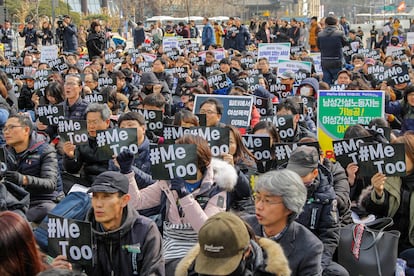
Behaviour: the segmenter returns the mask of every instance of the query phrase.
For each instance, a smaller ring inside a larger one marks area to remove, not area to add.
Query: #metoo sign
[[[378,172],[384,174],[388,176],[406,176],[405,152],[405,148],[404,144],[395,144],[373,143],[364,143],[359,146],[358,160],[359,170],[361,176],[372,176]]]
[[[93,255],[92,246],[92,237],[91,224],[87,222],[70,219],[54,215],[49,215],[48,220],[48,242],[49,252],[53,258],[58,255],[62,255],[66,256],[69,262],[76,263],[82,265],[92,265],[92,259]]]
[[[188,180],[195,180],[197,176],[197,146],[193,144],[175,144],[171,145],[161,145],[150,148],[150,159],[152,164],[151,169],[152,175],[154,179],[167,180],[173,179],[177,177]]]

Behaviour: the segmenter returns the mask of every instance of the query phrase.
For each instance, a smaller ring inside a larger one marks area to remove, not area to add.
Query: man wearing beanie
[[[91,275],[165,275],[165,266],[162,251],[162,247],[161,236],[158,229],[153,221],[145,217],[139,215],[128,203],[132,197],[128,193],[130,184],[127,176],[119,172],[111,171],[107,171],[98,175],[87,193],[92,193],[92,208],[88,211],[87,220],[92,223],[93,247],[93,265],[86,274]]]
[[[342,49],[347,43],[347,41],[343,31],[340,31],[337,26],[337,20],[334,16],[330,16],[325,19],[326,27],[322,31],[318,33],[317,46],[320,50],[321,54],[321,63],[323,74],[323,81],[328,83],[330,86],[334,81],[338,73],[342,68],[343,64],[343,54]]]

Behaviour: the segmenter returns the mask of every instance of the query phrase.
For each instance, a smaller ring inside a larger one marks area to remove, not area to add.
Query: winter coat
[[[401,134],[407,131],[412,130],[414,131],[414,107],[409,105],[404,99],[402,99],[398,101],[386,101],[385,108],[385,112],[389,114],[392,114],[401,119]]]
[[[260,238],[256,241],[250,239],[251,255],[246,260],[246,269],[244,274],[239,276],[248,276],[252,275],[256,276],[263,275],[276,275],[281,276],[286,275],[290,275],[290,271],[288,261],[285,256],[281,247],[278,243],[266,238]],[[177,266],[175,273],[175,276],[194,276],[199,274],[194,271],[195,260],[200,251],[200,247],[198,243],[194,248],[189,251],[187,255],[183,258]]]
[[[18,100],[18,104],[19,110],[34,110],[34,104],[31,99],[34,92],[34,88],[30,88],[26,85],[23,85],[20,90],[20,94]]]
[[[320,50],[321,54],[321,62],[322,68],[342,68],[343,53],[342,48],[347,45],[347,41],[345,37],[343,32],[339,30],[334,26],[329,25],[324,29],[318,33],[317,42],[317,46]]]
[[[166,217],[169,222],[177,224],[184,223],[190,223],[193,228],[197,232],[208,218],[216,213],[228,210],[227,201],[227,193],[233,190],[237,182],[238,176],[236,170],[226,162],[218,159],[213,159],[211,163],[207,168],[204,174],[200,188],[194,190],[191,194],[179,199],[176,193],[170,190],[170,183],[164,180],[160,180],[142,190],[130,191],[132,198],[132,206],[138,210],[151,208],[160,205],[161,195],[163,193],[167,194],[167,199],[169,206]],[[201,197],[209,196],[213,190],[217,190],[211,198],[206,202],[204,208],[201,207],[199,201]],[[185,216],[181,217],[177,203],[178,202]],[[223,204],[217,205],[220,196],[224,199],[219,201]]]
[[[334,253],[339,243],[339,224],[336,195],[333,186],[333,181],[332,176],[326,169],[322,170],[320,169],[324,166],[319,165],[319,172],[318,176],[312,184],[307,188],[308,192],[307,199],[303,211],[296,220],[298,222],[305,226],[321,240],[324,246],[322,258],[322,267],[323,269],[330,265]]]
[[[21,37],[25,37],[25,48],[31,46],[37,46],[38,42],[38,39],[36,34],[37,32],[37,30],[33,28],[31,29],[25,27],[22,32],[18,32]]]
[[[269,238],[280,244],[288,261],[291,272],[291,276],[299,276],[306,275],[313,276],[322,275],[321,259],[323,250],[323,244],[313,233],[300,223],[293,221],[287,227],[284,233],[276,239],[273,237]],[[244,218],[247,223],[251,226],[257,236],[263,236],[264,231],[262,226],[259,224],[255,215],[252,215]]]
[[[41,40],[41,42],[43,46],[47,45],[51,45],[52,44],[53,34],[50,28],[42,28],[41,32],[37,34],[39,35],[38,36]]]
[[[330,159],[326,158],[323,161],[323,165],[328,169],[331,174],[332,172],[333,180],[333,185],[335,192],[338,205],[338,210],[340,222],[342,226],[352,223],[351,213],[350,206],[350,187],[347,175],[345,170],[339,162],[332,162]]]
[[[208,21],[207,24],[203,27],[202,34],[202,44],[205,48],[207,50],[210,45],[212,45],[216,44],[215,35],[215,34],[214,30],[212,26]]]
[[[237,33],[234,39],[235,39],[234,44],[235,42],[234,49],[239,51],[240,52],[246,51],[246,47],[251,44],[250,39],[250,34],[246,26],[242,25],[238,28],[237,29]]]
[[[93,31],[88,35],[86,44],[90,61],[93,57],[97,56],[101,56],[103,51],[105,50],[105,34],[102,32],[98,32]]]
[[[97,157],[98,146],[95,137],[88,137],[88,143],[76,146],[74,158],[70,158],[66,155],[64,155],[63,162],[63,166],[66,171],[71,174],[75,174],[80,173],[80,177],[87,182],[82,185],[90,186],[93,182],[97,175],[108,170],[108,160],[99,160]]]
[[[69,106],[67,100],[63,101],[60,105],[63,105],[64,109],[65,119],[80,120],[85,120],[86,118],[86,114],[85,112],[88,105],[89,104],[85,100],[80,97],[78,99],[73,105]]]
[[[123,216],[121,225],[118,229],[110,231],[105,231],[100,223],[95,221],[93,209],[91,208],[87,216],[87,221],[92,223],[93,253],[94,266],[86,273],[89,275],[115,275],[119,276],[128,275],[165,275],[165,266],[163,257],[161,236],[154,222],[146,217],[141,216],[134,210],[130,206],[126,206],[123,210]]]
[[[143,27],[141,26],[137,26],[133,31],[133,35],[134,47],[137,48],[143,44],[145,40],[145,32]]]
[[[321,29],[318,23],[316,22],[315,22],[310,25],[309,34],[309,45],[310,45],[312,50],[318,50],[313,47],[316,47],[317,43],[317,39],[318,33],[319,33]]]
[[[270,41],[269,41],[267,36],[266,29],[262,28],[260,28],[258,32],[257,32],[255,36],[256,40],[260,42],[261,43],[270,43]]]
[[[7,171],[16,171],[27,176],[28,184],[24,187],[30,194],[30,201],[33,202],[39,200],[54,200],[56,196],[55,192],[57,184],[58,172],[58,163],[55,149],[46,141],[45,137],[34,132],[32,132],[30,139],[28,148],[22,153],[17,154],[13,148],[7,145],[4,148],[6,159]],[[21,186],[24,183],[13,183]]]
[[[63,44],[63,52],[76,52],[78,47],[77,31],[77,27],[73,24],[70,24],[65,27],[64,28],[62,32]]]
[[[377,197],[375,190],[373,189],[363,201],[363,204],[367,211],[381,217],[390,217],[394,219],[394,225],[392,229],[398,229],[401,233],[399,244],[399,251],[413,247],[414,243],[414,194],[413,190],[414,180],[413,174],[402,178],[393,176],[391,177],[387,177],[384,184],[384,192],[382,197]],[[403,202],[403,196],[407,196],[407,202]],[[401,208],[405,208],[405,213]]]

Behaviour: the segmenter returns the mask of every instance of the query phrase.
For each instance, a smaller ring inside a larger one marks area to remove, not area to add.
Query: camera
[[[61,15],[59,16],[58,17],[57,22],[58,28],[62,28],[63,29],[64,28],[63,21],[63,16]]]

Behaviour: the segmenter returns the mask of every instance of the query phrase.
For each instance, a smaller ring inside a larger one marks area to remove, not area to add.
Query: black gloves
[[[188,195],[189,193],[186,188],[184,180],[180,178],[175,178],[171,180],[171,190],[175,190],[177,193],[179,198],[182,198]]]
[[[16,171],[6,171],[4,174],[4,178],[5,180],[20,186],[24,185],[23,184],[23,177],[24,175]]]
[[[129,150],[124,150],[116,158],[118,163],[120,167],[120,172],[123,174],[127,174],[131,172],[132,170],[132,166],[134,162],[134,154]]]

